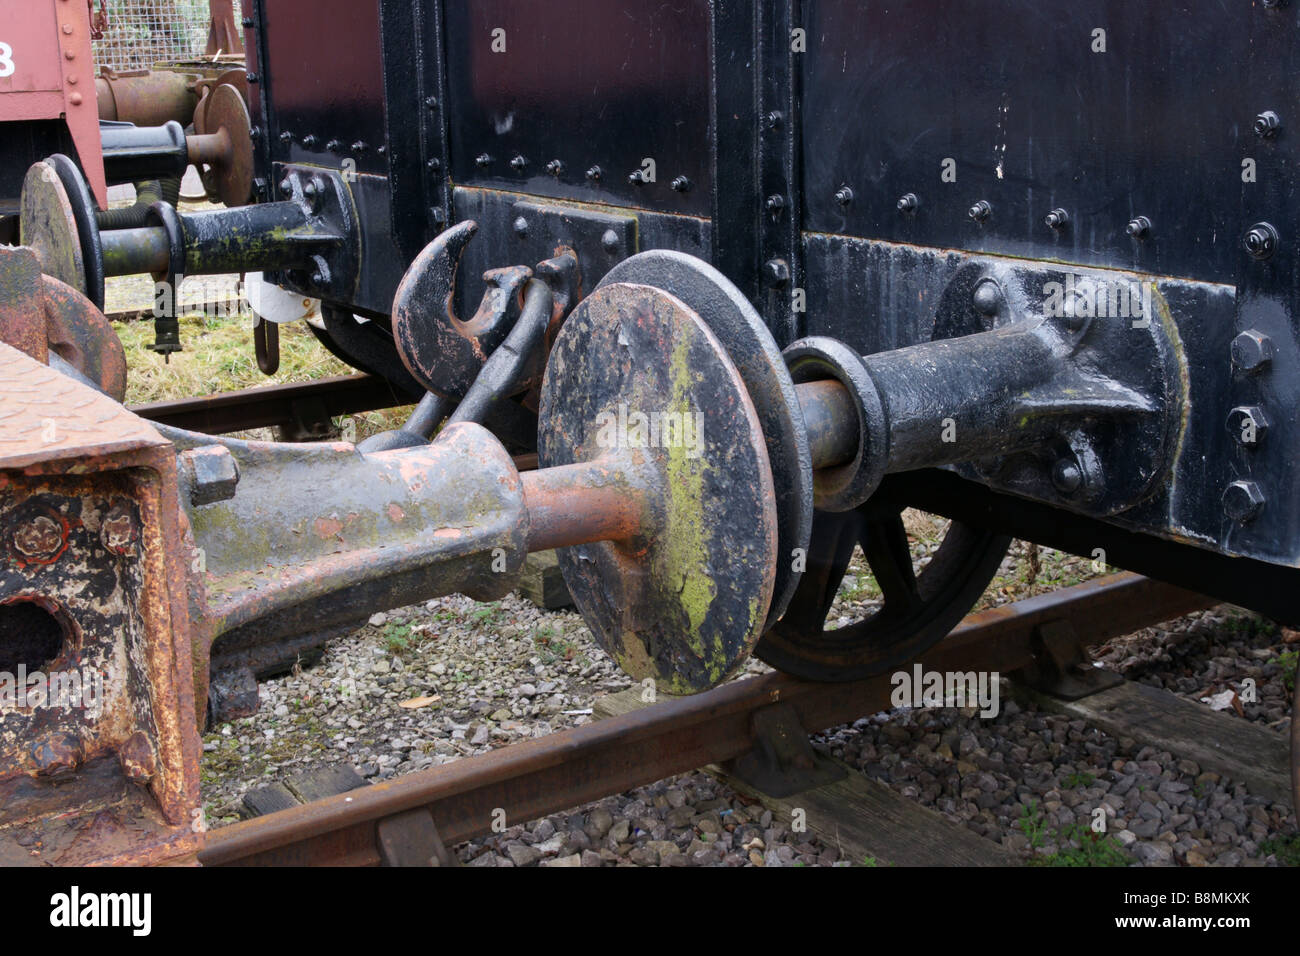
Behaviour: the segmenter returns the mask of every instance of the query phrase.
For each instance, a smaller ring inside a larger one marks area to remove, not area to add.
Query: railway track
[[[811,751],[797,743],[807,732],[842,724],[890,706],[890,674],[853,682],[824,685],[773,674],[728,684],[698,695],[667,700],[596,723],[275,812],[210,832],[197,860],[204,865],[374,865],[451,860],[445,848],[490,832],[494,823],[527,821],[707,765],[735,761],[774,784],[809,782]],[[1026,674],[1034,667],[1041,682],[1049,641],[1059,653],[1062,645],[1051,637],[1073,627],[1076,644],[1099,642],[1212,605],[1212,599],[1135,575],[1120,574],[971,615],[920,661],[926,670],[945,672],[978,670]]]
[[[362,374],[332,377],[308,382],[268,385],[187,399],[163,401],[132,406],[130,410],[151,421],[205,434],[224,434],[256,428],[279,427],[295,428],[306,422],[395,407],[408,403],[383,378]]]

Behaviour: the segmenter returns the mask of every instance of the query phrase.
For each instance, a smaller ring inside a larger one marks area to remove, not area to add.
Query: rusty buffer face
[[[543,467],[605,460],[651,490],[641,535],[625,542],[601,542],[560,549],[560,562],[567,585],[598,641],[623,669],[638,679],[654,678],[666,693],[691,693],[719,684],[743,662],[758,639],[772,598],[777,546],[773,485],[765,444],[755,411],[737,371],[720,343],[694,312],[673,296],[648,286],[617,283],[592,292],[566,321],[549,360],[540,409],[539,457]]]
[[[197,733],[194,723],[184,579],[174,561],[178,549],[175,456],[150,425],[108,398],[44,366],[9,346],[0,345],[0,391],[5,397],[4,441],[0,446],[0,864],[32,863],[157,862],[194,852],[198,843]]]

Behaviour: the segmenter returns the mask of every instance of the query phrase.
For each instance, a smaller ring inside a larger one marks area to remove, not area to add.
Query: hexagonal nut
[[[1231,409],[1227,418],[1227,428],[1238,443],[1245,447],[1255,448],[1264,440],[1270,425],[1270,419],[1262,407],[1252,405],[1250,406],[1238,406]]]
[[[83,760],[83,749],[79,738],[70,733],[55,733],[37,740],[32,747],[30,753],[32,763],[38,775],[49,777],[63,777],[72,774]]]
[[[135,731],[118,749],[118,758],[124,774],[132,782],[142,786],[147,785],[157,773],[157,757],[153,746],[147,735],[142,731]]]
[[[1240,479],[1230,483],[1224,492],[1223,503],[1225,514],[1234,521],[1244,524],[1254,519],[1264,507],[1265,498],[1259,486],[1254,480]]]
[[[184,451],[180,456],[181,466],[190,483],[190,498],[193,505],[200,506],[230,499],[234,496],[239,478],[239,469],[236,461],[228,448],[222,445],[210,445]]]
[[[1271,362],[1274,354],[1274,347],[1269,336],[1253,327],[1238,334],[1231,343],[1231,356],[1233,364],[1242,371],[1251,372],[1258,371]]]

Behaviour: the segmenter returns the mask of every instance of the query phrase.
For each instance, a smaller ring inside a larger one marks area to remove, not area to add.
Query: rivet
[[[529,225],[527,219],[522,216],[518,216],[513,223],[513,228],[516,234],[521,238],[525,237],[528,233]]]
[[[997,314],[1000,308],[1002,300],[1002,292],[998,283],[993,278],[984,278],[976,286],[972,294],[972,304],[976,311],[985,316],[991,317]]]
[[[778,111],[773,111],[766,114],[765,121],[766,125],[769,130],[778,130],[783,124],[784,117],[782,113]]]
[[[279,189],[282,195],[288,196],[292,194],[293,188],[293,184],[290,178],[287,177],[279,183]]]
[[[607,253],[613,253],[617,251],[621,244],[619,237],[615,230],[611,229],[606,229],[602,235],[601,240],[602,246]]]
[[[74,106],[78,106],[82,104],[83,100],[82,94],[75,92],[69,96],[69,102]]]
[[[1077,462],[1071,458],[1062,458],[1057,460],[1053,466],[1051,478],[1054,487],[1060,492],[1068,495],[1077,492],[1083,484],[1083,474]]]
[[[766,277],[772,285],[779,287],[786,285],[790,278],[790,271],[788,263],[783,258],[774,258],[768,260],[764,265],[764,272]]]
[[[424,99],[424,105],[431,110],[436,110],[438,106],[438,101],[436,97],[431,96]]]
[[[247,82],[251,84],[255,84],[259,82],[259,78],[258,74],[253,72],[246,73],[246,78]]]

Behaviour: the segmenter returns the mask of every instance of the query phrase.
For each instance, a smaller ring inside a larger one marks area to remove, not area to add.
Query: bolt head
[[[475,157],[475,164],[480,168],[488,166],[492,161],[490,154],[482,153]]]
[[[518,216],[513,223],[513,228],[516,234],[521,238],[526,236],[528,232],[529,226],[527,219],[522,216]]]
[[[510,160],[510,166],[517,171],[521,171],[527,166],[527,160],[521,155],[517,155]]]
[[[766,114],[765,121],[766,125],[769,130],[778,130],[783,124],[784,117],[782,113],[778,111],[773,111]]]
[[[1047,226],[1053,229],[1060,229],[1067,225],[1069,220],[1068,212],[1062,208],[1055,208],[1045,216],[1044,221]]]
[[[1270,258],[1276,251],[1279,237],[1277,231],[1270,223],[1262,222],[1253,225],[1246,233],[1243,239],[1243,243],[1248,253],[1255,259],[1262,260]]]
[[[1265,498],[1257,482],[1247,479],[1240,479],[1230,483],[1225,490],[1222,500],[1225,514],[1231,519],[1239,523],[1247,523],[1259,515],[1265,505]]]
[[[1248,329],[1238,334],[1231,344],[1231,358],[1234,365],[1243,372],[1257,372],[1266,367],[1271,361],[1274,354],[1274,347],[1270,337],[1256,329]]]
[[[430,110],[436,110],[438,106],[438,101],[436,97],[431,96],[424,99],[424,105]]]
[[[784,197],[778,194],[774,194],[767,197],[765,205],[768,210],[772,212],[778,211],[784,207],[785,203]]]
[[[291,195],[293,191],[293,181],[287,177],[278,184],[278,187],[282,195],[287,196]]]
[[[314,148],[319,142],[318,137],[310,134],[302,138],[302,146],[309,148]]]
[[[981,200],[969,207],[967,214],[970,219],[976,222],[983,222],[987,220],[991,214],[991,205],[986,201]]]
[[[1266,110],[1257,115],[1254,122],[1254,131],[1259,137],[1268,138],[1274,136],[1282,124],[1277,113],[1271,110]]]
[[[557,159],[551,159],[546,165],[546,171],[553,176],[559,176],[563,169],[563,163]]]
[[[587,168],[584,175],[587,179],[595,181],[600,180],[602,173],[601,169],[598,165]]]
[[[916,211],[919,207],[920,203],[919,198],[913,193],[906,193],[897,201],[896,205],[899,212],[906,213],[911,213]]]
[[[1129,221],[1126,227],[1126,233],[1131,237],[1139,239],[1146,238],[1150,231],[1151,223],[1147,216],[1139,216]]]
[[[606,229],[602,235],[601,239],[602,247],[606,252],[611,254],[617,252],[621,245],[621,242],[617,232],[612,229]]]
[[[690,189],[691,183],[689,179],[684,175],[679,175],[672,180],[670,185],[673,190],[680,192],[685,192]]]
[[[280,141],[284,143],[290,143],[293,139],[293,133],[289,131],[282,131],[279,137]]]
[[[1228,413],[1226,425],[1229,431],[1240,445],[1247,448],[1256,448],[1261,444],[1267,434],[1270,422],[1266,412],[1259,406],[1236,406]]]

